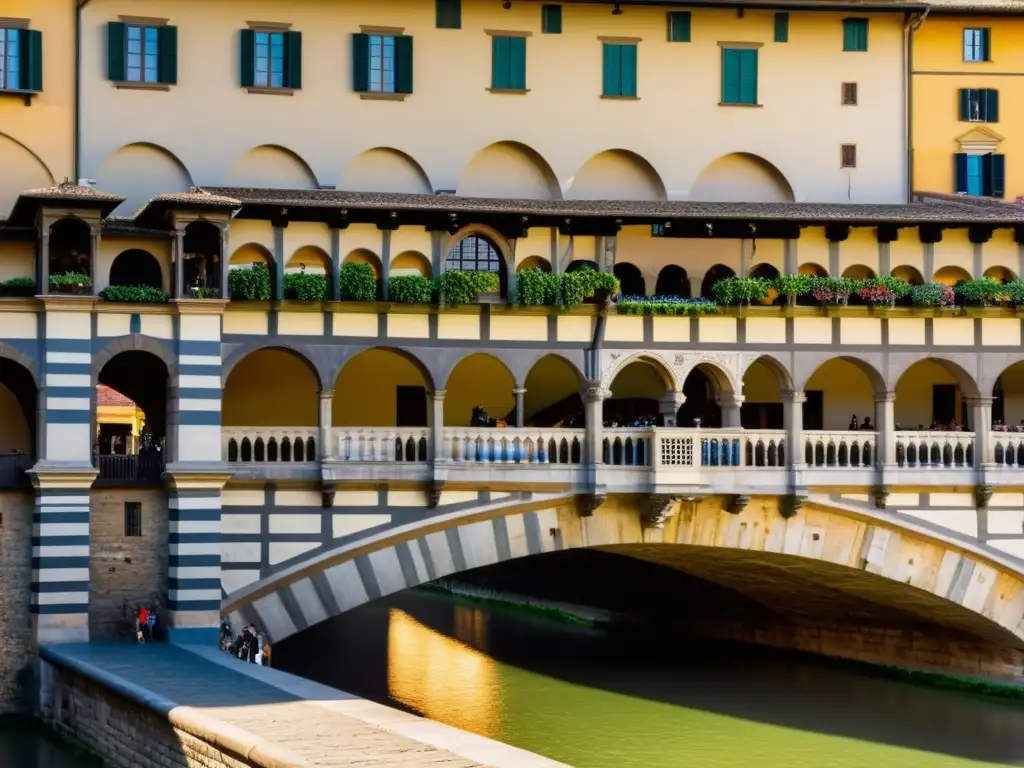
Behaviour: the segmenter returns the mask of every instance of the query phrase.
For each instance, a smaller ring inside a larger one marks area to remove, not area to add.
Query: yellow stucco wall
[[[1024,129],[1021,124],[1024,108],[1024,57],[1020,42],[1024,37],[1024,20],[1010,16],[982,17],[943,15],[932,13],[913,37],[912,130],[914,185],[915,190],[953,193],[955,184],[953,156],[958,150],[957,138],[980,126],[993,131],[1002,138],[997,151],[1006,157],[1006,199],[1012,200],[1024,193],[1024,151]],[[999,122],[990,124],[959,122],[958,90],[962,88],[991,88],[999,91]],[[991,62],[963,62],[963,28],[991,28]]]
[[[420,386],[429,391],[429,386],[424,376],[414,363],[397,353],[387,350],[371,349],[357,355],[345,364],[334,386],[334,392],[332,420],[334,426],[358,426],[387,427],[396,425],[397,397],[396,390],[397,386]],[[429,406],[427,410],[429,420],[430,412]]]
[[[240,426],[296,426],[315,427],[318,423],[318,389],[314,375],[305,363],[289,353],[279,350],[270,349],[259,351],[241,360],[232,371],[226,384],[222,402],[222,422],[225,427]]]

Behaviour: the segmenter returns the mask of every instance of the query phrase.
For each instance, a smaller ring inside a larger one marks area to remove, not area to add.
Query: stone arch
[[[773,602],[766,591],[776,579],[795,569],[794,578],[805,585],[823,585],[835,600],[857,599],[969,635],[996,641],[1017,652],[1024,647],[1024,581],[1019,563],[988,546],[968,543],[868,507],[854,509],[814,495],[792,519],[781,516],[778,498],[756,496],[740,513],[727,512],[719,498],[707,497],[679,515],[680,501],[673,503],[661,528],[643,528],[639,502],[625,497],[595,510],[592,517],[581,518],[570,495],[551,495],[544,506],[518,499],[433,515],[427,520],[368,530],[367,534],[328,545],[225,597],[221,607],[235,625],[255,622],[273,643],[378,597],[455,573],[462,559],[446,551],[457,542],[471,542],[473,567],[585,545],[618,554],[665,563],[723,586],[749,585],[740,591],[767,605]],[[400,569],[400,553],[428,546],[426,537],[439,531],[453,531],[435,538],[446,554],[433,560],[442,570]],[[552,531],[552,536],[514,538],[510,547],[498,542],[499,530]],[[367,554],[373,580],[384,591],[359,588],[364,578],[354,560]],[[950,589],[949,573],[972,573],[971,589]],[[328,584],[334,599],[323,602],[312,579]],[[749,563],[761,576],[737,578],[742,563]],[[503,519],[504,526],[491,525],[492,519]]]
[[[4,360],[9,361],[18,365],[28,373],[34,386],[38,388],[40,383],[39,379],[38,368],[34,359],[22,351],[14,347],[7,342],[0,341],[0,360]]]
[[[319,418],[318,394],[323,388],[323,379],[319,368],[305,350],[281,344],[256,344],[245,349],[237,349],[225,359],[223,368],[222,419],[223,427],[317,427]]]
[[[646,282],[642,272],[636,265],[628,262],[617,262],[613,269],[614,276],[619,280],[622,294],[628,296],[632,295],[641,296],[646,296]]]
[[[1017,279],[1017,275],[1009,268],[997,265],[992,266],[985,270],[983,276],[986,278],[991,279],[1004,284]]]
[[[939,283],[943,283],[950,286],[955,286],[958,281],[971,279],[971,275],[966,269],[957,266],[949,265],[936,270],[932,278],[932,282]]]
[[[4,169],[0,191],[0,220],[6,219],[19,195],[28,190],[47,188],[56,184],[56,180],[45,162],[27,146],[10,135],[0,132],[0,168]]]
[[[50,225],[49,272],[51,276],[59,273],[72,272],[91,274],[93,260],[98,258],[98,254],[93,254],[92,242],[93,226],[77,216],[67,215]]]
[[[553,352],[536,354],[529,363],[529,367],[521,377],[525,389],[524,400],[524,419],[526,426],[551,427],[555,426],[572,427],[582,427],[585,421],[583,404],[580,392],[586,384],[586,378],[578,365],[564,355]]]
[[[768,354],[763,354],[749,360],[742,370],[741,380],[745,377],[748,371],[756,364],[764,365],[775,377],[777,381],[780,393],[793,392],[796,388],[793,375],[784,363],[772,355]]]
[[[993,374],[989,373],[982,379],[981,390],[984,396],[992,395],[992,421],[998,420],[1014,429],[1024,421],[1024,355],[1015,355]],[[1021,466],[1024,462],[1024,441],[1019,444],[1020,457],[1012,455],[1012,461],[998,462]]]
[[[339,189],[360,192],[418,194],[429,194],[434,191],[428,176],[420,164],[405,152],[389,147],[377,147],[365,151],[353,158],[343,172],[340,181]]]
[[[137,333],[115,338],[107,342],[93,355],[92,364],[92,376],[95,385],[101,372],[108,362],[118,355],[127,352],[146,352],[157,358],[165,365],[172,383],[176,382],[178,375],[178,360],[172,350],[165,342]]]
[[[860,280],[871,279],[876,276],[873,269],[865,265],[849,265],[842,273],[841,277],[851,279]]]
[[[332,425],[340,427],[427,427],[432,420],[432,410],[429,400],[434,388],[434,379],[431,371],[418,356],[411,351],[396,347],[378,346],[361,350],[343,359],[333,380],[334,397],[332,409]],[[358,410],[352,407],[353,402],[359,402]]]
[[[325,251],[317,246],[301,246],[294,251],[285,264],[285,272],[297,272],[302,271],[304,266],[306,272],[317,274],[330,275],[331,269],[331,258]]]
[[[525,269],[535,268],[547,273],[552,271],[551,263],[547,258],[537,255],[533,255],[523,259],[516,268],[517,273]]]
[[[742,152],[722,156],[713,161],[702,170],[691,187],[689,199],[696,201],[719,202],[793,202],[795,198],[792,186],[778,168],[758,155]]]
[[[901,356],[894,361],[890,372],[891,388],[895,396],[894,417],[903,429],[929,428],[934,421],[947,426],[954,420],[962,427],[966,424],[973,428],[970,410],[964,401],[979,396],[981,391],[978,380],[956,360],[933,354],[927,357],[914,359],[909,356]]]
[[[912,285],[920,285],[924,284],[924,279],[920,271],[915,267],[908,265],[900,265],[891,270],[890,276],[896,278],[901,279]]]
[[[523,199],[556,200],[561,198],[561,187],[549,164],[537,151],[526,145],[515,141],[501,141],[489,145],[476,153],[461,171],[456,191],[460,196]]]
[[[322,389],[324,381],[332,380],[325,374],[324,367],[317,364],[315,355],[304,345],[266,344],[259,340],[236,347],[223,357],[221,373],[222,383],[226,387],[229,377],[240,362],[257,353],[266,350],[274,350],[284,352],[298,359],[314,376],[318,389]]]
[[[349,252],[342,260],[342,264],[355,263],[362,263],[369,264],[373,270],[375,277],[379,280],[383,273],[383,269],[380,259],[377,254],[370,250],[365,248],[358,248]]]
[[[800,383],[799,390],[803,391],[807,389],[808,383],[823,366],[835,360],[846,362],[852,365],[866,376],[872,389],[872,395],[885,393],[889,388],[885,378],[874,364],[868,360],[855,355],[828,356],[824,359],[813,362],[809,365],[804,367],[804,370],[810,369],[801,382],[799,376],[794,377]]]
[[[98,385],[104,385],[132,401],[145,415],[145,424],[154,441],[154,445],[159,451],[163,451],[168,425],[168,409],[171,393],[178,385],[178,368],[176,358],[170,349],[159,341],[137,334],[111,340],[93,359],[93,390]],[[132,439],[143,436],[124,434],[120,449],[116,449],[110,434],[105,435],[101,424],[96,430],[100,432],[99,455],[118,453],[138,453],[140,447],[138,443],[131,445]],[[94,408],[93,420],[98,417]]]
[[[410,250],[399,253],[391,261],[390,276],[419,275],[428,278],[433,277],[433,269],[430,261],[422,252]]]
[[[226,185],[239,187],[313,190],[318,189],[318,183],[315,175],[306,161],[293,151],[278,145],[261,145],[252,148],[234,160],[226,175]]]
[[[893,361],[893,366],[889,372],[889,377],[893,384],[891,389],[895,390],[901,378],[914,366],[923,362],[931,362],[938,365],[949,373],[963,389],[965,397],[979,397],[981,390],[976,377],[955,360],[941,355],[931,354],[925,357],[901,358]]]
[[[731,268],[722,264],[716,264],[707,270],[703,279],[701,287],[701,297],[706,298],[714,298],[713,288],[714,284],[720,280],[735,276],[735,271]]]
[[[107,156],[100,165],[96,177],[98,188],[127,198],[121,207],[122,215],[131,215],[139,210],[150,200],[158,194],[187,192],[195,185],[186,167],[174,153],[159,145],[143,142],[124,145]]]
[[[635,363],[642,363],[652,367],[664,385],[666,392],[680,392],[682,388],[682,378],[678,376],[672,365],[658,353],[650,352],[638,352],[613,362],[611,366],[606,366],[602,379],[602,385],[604,389],[610,391],[616,379],[626,368]]]
[[[815,277],[828,277],[827,269],[816,263],[808,262],[798,266],[798,273]]]
[[[481,406],[491,419],[510,419],[514,413],[515,399],[513,391],[522,386],[509,364],[500,356],[486,352],[473,351],[463,355],[447,369],[443,379],[445,392],[444,415],[446,426],[469,426],[476,406]]]
[[[157,288],[163,288],[163,277],[160,265],[156,258],[149,252],[141,249],[129,249],[119,254],[111,263],[109,279],[109,286],[147,286]]]
[[[594,155],[583,164],[570,181],[565,199],[588,200],[635,200],[660,201],[668,199],[663,179],[651,164],[637,153],[622,149],[610,149]]]
[[[376,351],[394,354],[402,358],[416,368],[422,376],[429,390],[434,391],[437,387],[436,383],[439,379],[432,367],[417,355],[414,350],[393,346],[375,346],[364,349],[359,349],[355,354],[345,357],[323,380],[336,382],[348,365],[357,357],[371,351]]]
[[[682,266],[671,264],[662,268],[659,272],[657,279],[655,291],[655,296],[677,296],[681,298],[691,298],[691,288],[687,272]]]
[[[496,269],[490,270],[498,273],[500,284],[500,294],[507,297],[508,289],[509,275],[514,275],[514,251],[508,240],[491,227],[483,225],[472,225],[462,228],[449,237],[444,251],[445,255],[442,271],[458,268],[450,265],[461,259],[463,254],[453,259],[456,249],[465,248],[461,244],[471,238],[481,239],[491,246],[496,251],[497,259]],[[479,272],[479,261],[479,257],[477,269]]]
[[[0,442],[0,466],[6,470],[12,464],[21,469],[27,469],[33,462],[37,454],[37,419],[39,392],[34,370],[28,366],[31,361],[23,354],[5,344],[0,344]]]
[[[276,295],[277,273],[274,256],[270,250],[257,242],[242,244],[232,252],[228,262],[228,271],[229,279],[227,288],[230,292],[230,272],[234,269],[248,267],[258,263],[264,264],[269,273],[271,298]]]

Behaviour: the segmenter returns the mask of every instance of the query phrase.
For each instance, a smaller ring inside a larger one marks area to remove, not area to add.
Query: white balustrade
[[[344,462],[376,462],[423,463],[429,461],[432,456],[430,430],[426,427],[382,428],[362,427],[333,427],[332,432],[332,442],[336,449],[335,454],[328,458]]]
[[[864,468],[873,466],[876,457],[877,445],[877,432],[869,430],[805,430],[803,434],[805,463],[808,467],[823,468],[843,467]]]
[[[786,434],[784,430],[754,430],[731,429],[727,430],[703,430],[701,434],[701,465],[711,467],[736,466],[780,468],[787,466],[786,451]]]
[[[992,431],[991,439],[994,455],[994,463],[1001,466],[1012,467],[1024,467],[1024,432],[1008,431]]]
[[[618,466],[635,466],[644,467],[651,466],[655,460],[653,455],[655,446],[654,442],[656,430],[648,427],[632,428],[604,428],[602,451],[604,464]]]
[[[577,465],[582,463],[585,429],[537,428],[446,427],[443,431],[443,448],[440,455],[442,459],[457,462],[520,464],[556,464]]]
[[[896,442],[896,461],[899,466],[913,468],[934,467],[938,468],[945,467],[965,468],[973,466],[974,442],[974,432],[936,431],[898,431],[895,436]]]
[[[314,462],[319,459],[321,447],[317,445],[318,435],[318,427],[222,427],[222,454],[225,461],[233,463],[275,463]]]

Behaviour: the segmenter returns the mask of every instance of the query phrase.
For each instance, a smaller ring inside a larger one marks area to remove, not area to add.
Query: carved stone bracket
[[[993,489],[991,485],[980,485],[975,487],[974,493],[975,499],[975,505],[977,509],[983,509],[987,508],[991,500],[993,492]]]
[[[724,509],[731,514],[738,515],[748,506],[751,500],[749,496],[743,495],[730,495],[725,497]]]
[[[577,509],[580,517],[591,517],[596,510],[603,504],[607,497],[606,493],[592,493],[588,494],[582,494],[577,497]]]
[[[322,487],[322,509],[330,509],[334,507],[335,493],[335,486],[331,483],[325,483]]]
[[[433,480],[429,483],[428,490],[428,508],[433,509],[438,508],[444,485],[444,481],[438,480]]]
[[[679,497],[662,494],[647,494],[641,498],[641,524],[643,528],[661,528],[668,519],[678,512]]]
[[[788,494],[781,499],[780,506],[780,514],[785,519],[789,519],[795,516],[806,502],[807,497],[797,494]]]
[[[887,501],[890,492],[888,486],[884,485],[877,485],[872,487],[872,497],[874,505],[877,509],[886,509]]]

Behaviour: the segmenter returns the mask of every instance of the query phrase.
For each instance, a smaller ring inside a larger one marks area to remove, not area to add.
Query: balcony
[[[94,458],[94,464],[98,472],[96,483],[115,485],[160,485],[166,464],[164,453],[153,453],[149,454],[97,454]]]

